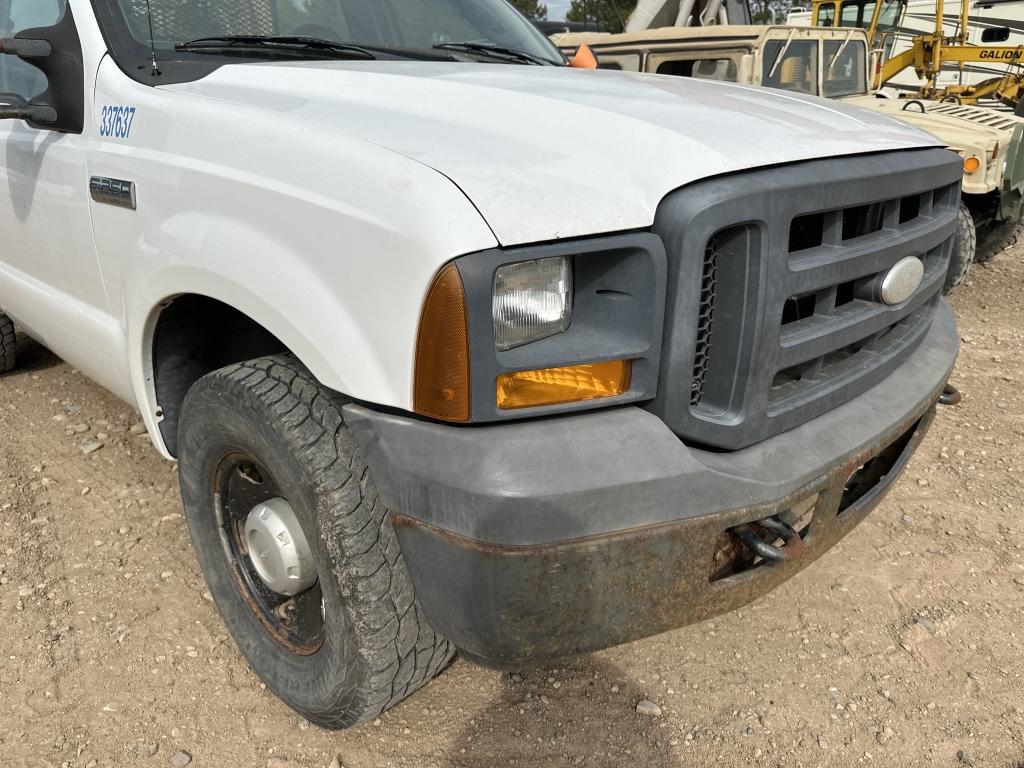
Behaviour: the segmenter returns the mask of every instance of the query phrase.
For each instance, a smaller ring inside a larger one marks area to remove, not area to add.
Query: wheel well
[[[169,453],[177,457],[177,436],[181,407],[189,390],[196,381],[208,373],[231,364],[284,351],[285,345],[257,322],[225,303],[200,295],[184,295],[176,298],[161,312],[155,328],[152,347],[155,396],[163,418],[160,425],[161,435]]]
[[[998,209],[999,199],[999,192],[990,192],[985,194],[967,194],[961,196],[961,200],[971,213],[976,225],[977,226],[986,224],[994,219]]]

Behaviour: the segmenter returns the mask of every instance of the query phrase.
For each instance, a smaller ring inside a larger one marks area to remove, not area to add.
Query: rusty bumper
[[[820,418],[739,452],[710,452],[681,444],[659,419],[635,406],[561,418],[467,429],[432,424],[355,405],[345,406],[346,419],[364,450],[383,499],[388,506],[421,604],[431,624],[471,657],[490,666],[510,667],[556,660],[653,635],[747,604],[810,564],[844,536],[874,508],[899,475],[928,428],[958,352],[958,337],[951,313],[943,303],[921,347],[883,383]]]
[[[556,660],[613,646],[699,621],[747,604],[806,567],[842,538],[875,507],[901,471],[933,419],[933,407],[901,434],[887,436],[873,449],[776,502],[659,525],[544,546],[501,546],[475,541],[432,527],[400,514],[393,519],[404,551],[412,554],[414,583],[444,583],[444,589],[419,593],[427,613],[434,621],[443,616],[440,630],[479,663],[498,668]],[[810,519],[797,530],[797,537],[787,542],[764,531],[760,522],[809,506]],[[749,523],[770,546],[774,540],[785,557],[775,561],[760,557],[740,541],[735,529]],[[853,476],[866,465],[873,481],[856,486]],[[870,462],[881,462],[871,473]]]

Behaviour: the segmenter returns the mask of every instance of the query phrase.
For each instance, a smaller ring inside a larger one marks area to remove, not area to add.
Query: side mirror
[[[982,30],[981,39],[982,43],[993,43],[1004,42],[1008,40],[1010,33],[1009,27],[1004,26],[998,27],[990,27]]]
[[[84,71],[81,43],[69,4],[61,19],[51,27],[24,30],[12,38],[0,38],[0,56],[14,56],[39,70],[47,77],[47,90],[29,101],[22,95],[0,94],[0,119],[15,119],[27,121],[31,127],[70,133],[82,133],[84,126]]]

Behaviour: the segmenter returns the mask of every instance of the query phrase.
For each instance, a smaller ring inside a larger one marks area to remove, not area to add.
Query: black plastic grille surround
[[[654,230],[665,241],[669,265],[666,331],[657,398],[648,406],[682,438],[715,448],[739,449],[804,423],[859,395],[882,380],[912,352],[928,330],[944,282],[954,238],[962,168],[959,158],[947,150],[935,148],[810,161],[702,181],[669,195],[659,207]],[[910,255],[923,260],[925,276],[911,298],[890,307],[879,299],[878,283],[893,264]]]

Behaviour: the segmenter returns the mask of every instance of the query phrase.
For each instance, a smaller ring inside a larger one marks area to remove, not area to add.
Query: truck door
[[[17,119],[0,120],[0,305],[34,336],[62,357],[88,371],[109,360],[109,350],[94,347],[100,339],[106,340],[108,309],[92,238],[85,137],[79,133],[63,132]],[[26,30],[49,27],[63,20],[70,23],[68,0],[0,0],[0,37],[10,38]],[[0,104],[23,105],[38,99],[48,89],[48,79],[39,69],[14,55],[0,55]]]

